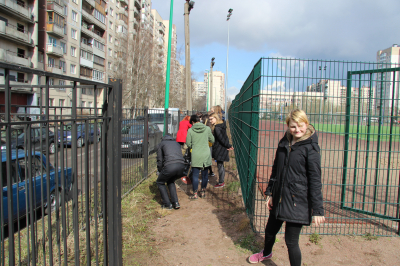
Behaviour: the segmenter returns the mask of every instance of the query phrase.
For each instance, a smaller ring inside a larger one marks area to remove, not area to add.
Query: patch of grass
[[[240,182],[238,181],[234,181],[229,183],[228,183],[226,187],[229,192],[237,192],[239,190],[240,186]]]
[[[249,250],[251,253],[255,253],[260,251],[262,247],[261,246],[256,240],[256,236],[255,234],[251,232],[251,233],[244,236],[238,239],[235,243],[236,247],[242,252],[244,253],[248,253]]]
[[[309,240],[310,242],[315,244],[318,245],[320,244],[321,237],[318,233],[314,233],[310,235]]]
[[[378,237],[369,233],[368,233],[364,235],[363,238],[368,241],[377,240],[378,238]]]
[[[249,229],[250,227],[249,228],[250,223],[250,219],[246,216],[247,217],[244,217],[239,221],[238,226],[238,231],[241,232],[245,230],[245,229]]]

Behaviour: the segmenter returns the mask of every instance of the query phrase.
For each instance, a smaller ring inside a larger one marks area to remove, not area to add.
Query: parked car
[[[77,147],[81,147],[85,145],[86,135],[86,124],[81,123],[83,124],[77,124]],[[63,138],[64,145],[66,145],[70,146],[72,143],[72,124],[68,124],[63,126],[64,133],[63,131],[64,140]],[[95,133],[94,126],[93,122],[92,124],[89,124],[89,143],[93,143],[95,141],[99,142],[100,140],[100,128],[98,125],[97,129],[97,133]],[[61,132],[62,131],[58,131],[58,143],[60,144],[61,140],[60,138]]]
[[[47,136],[46,132],[46,128],[35,125],[31,126],[31,138],[32,148],[36,151],[46,151],[47,144],[46,141]],[[26,149],[25,138],[25,131],[26,131],[24,126],[13,126],[11,130],[11,149]],[[49,136],[48,134],[49,144],[49,153],[54,155],[55,151],[55,137],[53,131],[49,130]],[[2,130],[1,137],[2,142],[1,149],[4,150],[6,149],[6,132]]]
[[[56,190],[61,192],[62,188],[61,169],[56,170],[51,164],[50,167],[50,179],[50,200],[47,199],[47,194],[46,190],[42,192],[41,188],[43,183],[43,187],[46,188],[48,179],[46,175],[46,156],[39,152],[34,152],[30,155],[25,152],[27,151],[13,149],[11,152],[11,167],[12,193],[9,193],[7,185],[6,151],[2,151],[2,170],[1,174],[3,189],[3,206],[2,208],[5,225],[9,222],[8,209],[8,199],[12,194],[13,200],[13,220],[15,221],[23,217],[27,214],[27,202],[29,208],[29,197],[28,193],[30,184],[29,183],[30,181],[26,179],[28,173],[26,167],[31,167],[33,184],[33,195],[34,199],[33,206],[36,211],[43,203],[48,211],[53,209],[57,204],[61,204],[61,193],[59,193],[59,198],[56,200]],[[72,183],[72,172],[71,168],[64,168],[65,183],[64,187],[67,195],[71,191]],[[56,172],[58,172],[58,187],[56,187]],[[29,164],[27,160],[31,155],[32,164]],[[19,198],[17,202],[17,194]]]
[[[135,122],[123,126],[121,131],[122,135],[122,142],[121,147],[123,155],[138,156],[144,156],[143,151],[144,131],[144,121],[135,121]],[[148,136],[147,140],[148,142],[148,149],[149,153],[156,150],[162,138],[162,133],[158,127],[158,126],[152,123],[148,123]]]

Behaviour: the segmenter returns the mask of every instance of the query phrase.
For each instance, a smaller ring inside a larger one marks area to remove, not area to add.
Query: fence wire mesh
[[[262,58],[257,63],[229,109],[230,124],[245,206],[254,230],[263,233],[269,213],[266,209],[263,195],[270,177],[276,148],[286,129],[285,119],[290,110],[300,108],[306,112],[312,125],[316,128],[321,149],[321,158],[323,193],[326,223],[318,228],[312,226],[304,228],[302,233],[308,234],[315,232],[322,234],[351,234],[360,235],[369,234],[386,236],[399,235],[400,166],[399,145],[400,128],[399,121],[399,65],[384,63],[371,63],[269,58]]]

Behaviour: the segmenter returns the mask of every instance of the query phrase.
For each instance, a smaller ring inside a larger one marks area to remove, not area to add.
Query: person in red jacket
[[[189,121],[190,120],[190,116],[185,116],[183,120],[181,121],[179,125],[179,129],[177,133],[176,141],[182,145],[184,145],[186,142],[186,140],[188,129],[192,127],[192,123],[191,125]]]

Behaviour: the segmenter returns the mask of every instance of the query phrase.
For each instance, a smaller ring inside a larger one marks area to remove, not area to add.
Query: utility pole
[[[170,12],[169,29],[168,48],[167,62],[166,79],[165,101],[165,109],[166,111],[169,107],[169,97],[170,77],[170,73],[171,45],[172,33],[173,13],[173,0],[171,0],[170,7]],[[164,129],[168,129],[167,118],[165,115],[164,118]],[[163,137],[165,134],[166,130],[163,130]]]
[[[227,19],[228,23],[228,36],[227,53],[226,71],[225,81],[226,80],[225,85],[224,102],[225,118],[227,121],[228,117],[227,100],[228,80],[228,68],[229,50],[229,24],[230,18],[232,15],[233,10],[231,7],[228,11]]]
[[[190,38],[189,19],[189,15],[192,8],[193,10],[194,4],[196,2],[187,0],[186,1],[184,5],[184,13],[185,35],[185,67],[186,71],[185,75],[186,85],[186,109],[188,110],[192,110],[192,90],[191,77],[190,56]]]
[[[215,58],[214,56],[211,60],[210,69],[210,108],[211,108],[216,105],[215,102],[215,92],[213,88],[213,67],[215,63],[215,61],[214,63]]]

